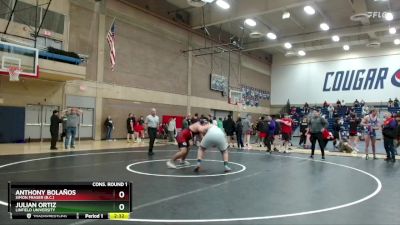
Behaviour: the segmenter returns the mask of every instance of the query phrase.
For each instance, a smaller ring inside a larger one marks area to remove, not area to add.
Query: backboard
[[[0,75],[9,75],[7,68],[11,66],[16,67],[21,67],[22,71],[19,76],[27,77],[38,78],[39,74],[38,57],[38,53],[39,53],[38,49],[23,46],[0,41]]]

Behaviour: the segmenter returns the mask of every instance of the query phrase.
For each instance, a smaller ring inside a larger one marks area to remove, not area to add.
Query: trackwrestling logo
[[[400,69],[396,71],[393,75],[391,79],[392,84],[397,87],[400,87]]]

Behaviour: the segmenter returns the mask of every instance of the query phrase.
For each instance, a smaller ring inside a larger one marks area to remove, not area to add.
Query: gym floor
[[[77,221],[71,220],[31,221],[32,224],[147,224],[155,222],[159,224],[321,224],[400,224],[400,196],[399,163],[387,163],[382,160],[368,160],[352,157],[328,156],[325,162],[319,160],[321,155],[316,155],[315,160],[310,160],[306,154],[287,154],[273,153],[272,155],[256,151],[244,152],[233,149],[230,153],[232,172],[224,175],[220,152],[212,150],[207,152],[202,172],[195,174],[192,167],[176,169],[167,169],[165,163],[176,151],[176,146],[157,146],[154,157],[148,157],[145,147],[108,150],[0,156],[0,177],[2,185],[0,189],[0,224],[27,224],[22,220],[10,220],[5,203],[7,199],[7,181],[93,181],[106,180],[129,181],[133,182],[133,211],[131,221],[109,221],[89,220]],[[188,158],[195,165],[196,151],[193,147]]]

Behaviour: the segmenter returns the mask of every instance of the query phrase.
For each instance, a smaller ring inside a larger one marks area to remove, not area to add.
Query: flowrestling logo
[[[353,70],[329,72],[325,73],[325,78],[323,88],[323,92],[346,91],[366,90],[370,90],[385,89],[385,81],[388,76],[389,68],[387,67],[382,68],[376,68]],[[393,74],[391,79],[391,83],[396,87],[400,87],[400,69]]]
[[[392,84],[397,87],[400,87],[400,69],[396,71],[393,75],[391,79]]]

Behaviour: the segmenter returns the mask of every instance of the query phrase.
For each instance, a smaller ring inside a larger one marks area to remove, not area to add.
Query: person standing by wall
[[[237,144],[239,149],[243,149],[244,148],[243,139],[243,126],[242,121],[240,117],[239,116],[236,122],[236,132]]]
[[[58,139],[59,135],[59,124],[63,122],[63,121],[64,120],[60,119],[59,112],[58,110],[54,110],[52,115],[50,119],[50,127],[51,141],[51,145],[50,150],[57,150],[56,143]]]
[[[66,125],[67,129],[67,132],[65,142],[65,149],[69,149],[70,148],[74,149],[75,147],[75,141],[76,131],[80,121],[80,117],[81,111],[76,108],[72,108],[70,113],[67,117]]]
[[[231,143],[232,145],[233,148],[234,146],[234,139],[235,127],[236,127],[235,123],[232,118],[232,115],[229,114],[224,127],[226,135],[227,135],[229,146],[229,148]]]
[[[251,128],[251,124],[250,119],[251,121],[250,115],[247,115],[243,121],[242,122],[244,141],[244,145],[245,143],[246,148],[249,148],[250,142]]]
[[[157,129],[160,123],[159,118],[156,114],[156,109],[154,108],[152,108],[151,113],[146,117],[145,122],[146,127],[150,141],[149,142],[149,146],[148,155],[150,156],[154,155],[153,150],[154,143],[157,135]]]
[[[382,126],[382,133],[384,141],[384,147],[386,151],[387,155],[387,157],[384,161],[391,162],[395,162],[395,150],[394,141],[397,137],[397,125],[398,127],[397,121],[393,118],[389,112],[385,112],[384,115],[385,120]]]
[[[176,131],[176,118],[171,118],[168,124],[168,134],[169,140],[167,141],[171,142],[174,142]]]
[[[134,117],[132,113],[129,113],[126,124],[127,128],[127,142],[130,143],[130,138],[131,138],[133,142],[134,140],[134,127],[135,121]]]
[[[106,128],[106,140],[108,141],[112,141],[112,131],[114,128],[113,120],[112,119],[110,115],[109,115],[106,120],[104,124]]]
[[[322,133],[325,128],[327,128],[328,124],[326,120],[320,116],[320,112],[318,111],[314,111],[312,116],[309,122],[309,128],[311,135],[311,153],[310,158],[314,158],[314,153],[315,149],[316,141],[318,141],[320,149],[321,149],[322,160],[325,160],[324,150],[325,144],[323,138]]]

